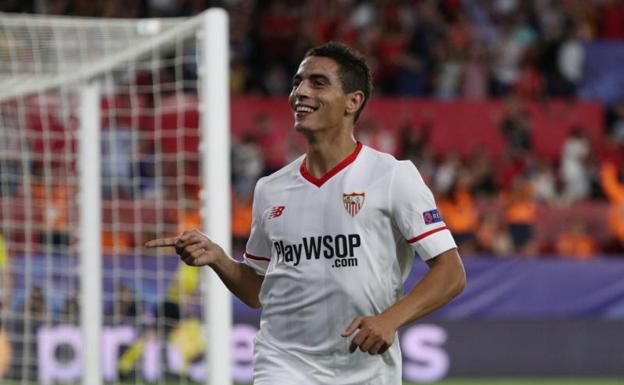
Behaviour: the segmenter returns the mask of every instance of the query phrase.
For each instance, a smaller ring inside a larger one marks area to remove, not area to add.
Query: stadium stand
[[[235,201],[241,203],[234,220],[236,238],[244,238],[245,206],[256,178],[280,167],[301,151],[301,141],[289,131],[290,115],[282,97],[290,91],[290,75],[304,50],[325,40],[342,40],[365,52],[374,69],[376,96],[358,128],[360,141],[414,161],[439,195],[474,203],[474,219],[456,218],[451,199],[443,202],[442,212],[462,222],[468,253],[497,254],[491,243],[478,241],[479,235],[490,234],[492,225],[512,240],[508,254],[528,256],[566,254],[566,248],[556,246],[572,232],[588,232],[596,244],[591,245],[592,254],[619,254],[624,248],[618,225],[597,218],[612,218],[620,205],[612,186],[622,177],[624,159],[624,97],[596,84],[601,77],[624,82],[592,63],[586,52],[609,43],[613,54],[624,51],[624,1],[503,1],[449,0],[433,2],[413,0],[361,1],[265,1],[243,0],[221,1],[110,1],[54,0],[46,1],[5,1],[0,4],[1,11],[109,17],[161,17],[190,16],[210,6],[223,6],[231,13],[231,29],[233,110],[247,113],[232,115],[235,151],[242,148],[255,170],[234,169]],[[128,107],[128,114],[121,115],[116,125],[123,127],[127,119],[139,119],[147,137],[156,123],[162,128],[160,143],[164,152],[175,150],[177,138],[166,134],[179,123],[179,117],[165,113],[155,117],[141,111],[151,108],[149,95],[130,110],[125,94],[104,102],[103,109]],[[149,200],[150,194],[159,193],[149,170],[150,141],[145,144],[143,159],[129,161],[118,170],[108,170],[121,177],[132,168],[141,172],[141,197],[118,192],[128,200]],[[194,149],[198,142],[196,101],[189,98],[184,121],[189,130],[184,136],[185,148]],[[121,234],[104,234],[105,247],[127,248],[135,241]],[[63,244],[62,218],[41,218],[59,224],[54,243]],[[191,182],[184,186],[188,196],[196,196],[199,187]],[[518,184],[523,184],[523,205],[513,199]],[[121,209],[119,215],[131,224],[135,212]],[[605,182],[605,166],[614,165],[613,180]],[[193,175],[199,164],[190,160],[187,169]],[[195,78],[194,68],[187,68],[185,76]],[[140,216],[150,218],[148,203]],[[158,76],[165,84],[168,78],[166,70]],[[12,166],[9,152],[2,164]],[[462,194],[456,195],[456,184],[462,183]],[[12,189],[16,201],[19,205],[19,189]],[[570,220],[577,224],[574,229],[566,225]],[[48,125],[53,129],[59,125],[51,120]],[[34,140],[33,149],[44,144]],[[169,103],[179,103],[179,99],[171,97]],[[39,122],[29,128],[36,133]],[[161,96],[165,107],[168,94]],[[147,79],[154,74],[140,74]]]

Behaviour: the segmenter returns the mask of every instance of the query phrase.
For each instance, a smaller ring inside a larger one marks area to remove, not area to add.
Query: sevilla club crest
[[[343,205],[348,213],[352,216],[355,216],[359,212],[363,205],[365,200],[365,193],[348,193],[350,194],[343,193]]]

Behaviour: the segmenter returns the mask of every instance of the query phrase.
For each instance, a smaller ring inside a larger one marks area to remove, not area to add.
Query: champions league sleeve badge
[[[359,212],[363,205],[365,200],[365,193],[344,193],[342,198],[344,207],[349,214],[353,217]]]
[[[423,213],[423,218],[426,225],[435,223],[440,222],[442,221],[442,217],[440,213],[437,209],[435,209]]]

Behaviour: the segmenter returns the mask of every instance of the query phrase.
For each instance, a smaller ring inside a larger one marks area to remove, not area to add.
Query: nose
[[[295,87],[293,89],[291,93],[294,97],[298,99],[308,97],[310,96],[310,91],[309,82],[305,80],[303,80]]]

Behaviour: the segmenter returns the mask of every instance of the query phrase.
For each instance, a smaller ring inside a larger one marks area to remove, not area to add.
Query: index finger
[[[342,337],[347,337],[354,333],[360,326],[362,319],[362,317],[356,317],[345,330],[341,334]]]
[[[162,247],[175,247],[176,243],[178,239],[177,237],[170,237],[168,238],[162,238],[151,240],[145,243],[145,247],[149,248]]]

